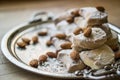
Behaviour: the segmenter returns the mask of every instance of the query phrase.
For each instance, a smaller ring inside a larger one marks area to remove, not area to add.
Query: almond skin
[[[76,35],[80,34],[81,31],[84,31],[80,28],[76,28],[73,33]]]
[[[37,68],[38,66],[38,60],[36,59],[34,59],[30,61],[29,65],[32,67]]]
[[[90,36],[92,32],[92,31],[91,27],[89,27],[85,29],[83,34],[84,34],[85,37],[90,37]]]
[[[117,45],[113,46],[115,45],[111,46],[110,46],[113,51],[115,51],[119,50],[119,47]]]
[[[37,33],[39,34],[37,35],[41,36],[45,36],[49,33],[46,31],[42,31]]]
[[[101,12],[105,12],[105,8],[101,6],[97,6],[96,9]]]
[[[46,55],[47,55],[51,58],[56,58],[57,57],[56,53],[52,52],[47,52]]]
[[[26,44],[27,43],[21,42],[17,42],[17,45],[21,48],[25,48]]]
[[[119,59],[120,57],[120,51],[119,51],[115,53],[115,59]]]
[[[27,44],[31,43],[30,42],[30,39],[26,38],[22,38],[22,41],[26,43]]]
[[[38,42],[38,38],[39,37],[35,36],[33,37],[32,38],[33,44],[39,43]]]
[[[62,33],[58,33],[60,34],[56,34],[55,37],[57,37],[59,39],[65,39],[66,37],[66,35]]]
[[[63,49],[71,49],[71,47],[72,43],[70,42],[66,42],[62,44],[59,46]]]
[[[74,52],[73,50],[70,54],[70,57],[74,60],[79,60],[80,58],[79,53],[78,52],[74,50]]]
[[[47,60],[47,56],[45,55],[41,55],[39,58],[39,62],[41,63],[46,61]]]
[[[74,21],[74,17],[72,16],[70,16],[66,18],[66,21],[69,23],[73,23]]]
[[[72,11],[71,14],[76,17],[79,16],[80,16],[79,11],[79,9]]]
[[[52,40],[48,40],[46,43],[47,46],[51,46],[53,43],[53,41]]]

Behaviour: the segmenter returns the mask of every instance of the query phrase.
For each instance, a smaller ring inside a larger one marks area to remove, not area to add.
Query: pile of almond
[[[48,52],[44,55],[40,55],[39,58],[40,59],[34,59],[30,61],[29,65],[32,67],[33,67],[37,68],[39,64],[42,65],[42,63],[46,62],[48,57],[51,58],[56,58],[57,56],[57,54],[53,52]]]
[[[35,44],[39,42],[39,40],[38,36],[34,36],[30,39],[32,40],[28,39],[30,38],[24,37],[20,40],[23,40],[21,42],[17,42],[18,47],[23,48],[24,48],[32,42],[32,44]],[[45,36],[49,33],[46,31],[41,31],[37,33],[39,36]],[[53,43],[49,41],[50,42],[47,42],[48,47],[49,46]]]
[[[30,40],[30,39],[25,37],[21,39],[23,40],[21,42],[17,42],[18,47],[22,48],[26,48],[26,46],[30,44],[31,41],[32,41],[33,45],[34,44],[38,43],[38,37],[37,36],[33,36],[32,39],[33,40]]]

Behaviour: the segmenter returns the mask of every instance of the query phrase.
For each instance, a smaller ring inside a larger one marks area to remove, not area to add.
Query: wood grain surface
[[[109,15],[109,21],[118,26],[120,26],[120,0],[46,0],[28,1],[28,0],[24,2],[21,1],[17,2],[10,2],[10,0],[7,2],[0,2],[0,42],[5,33],[9,31],[10,29],[15,27],[16,25],[29,21],[30,18],[33,13],[39,11],[50,11],[54,13],[58,14],[64,11],[65,10],[72,8],[80,7],[91,6],[104,6],[106,9]],[[33,73],[26,71],[17,67],[8,61],[3,55],[1,51],[0,52],[0,80],[61,80],[63,79],[58,79],[45,76],[33,74]]]

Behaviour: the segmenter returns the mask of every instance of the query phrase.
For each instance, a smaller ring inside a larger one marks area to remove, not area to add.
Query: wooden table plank
[[[5,64],[9,62],[4,56],[3,54],[0,54],[0,59],[3,65],[4,64]]]
[[[11,63],[7,63],[5,64],[1,64],[0,67],[0,76],[9,74],[15,72],[22,70],[21,69]]]

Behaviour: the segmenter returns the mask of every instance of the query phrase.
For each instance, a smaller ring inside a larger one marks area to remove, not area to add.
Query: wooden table
[[[59,0],[54,1],[46,0],[42,0],[40,1],[36,1],[16,2],[9,2],[5,3],[5,2],[0,3],[0,40],[1,40],[5,33],[10,30],[10,29],[15,27],[17,25],[21,23],[23,23],[29,21],[30,17],[31,17],[32,13],[39,11],[51,11],[55,13],[60,13],[67,9],[72,8],[78,7],[91,6],[104,6],[109,14],[109,22],[111,22],[116,25],[120,26],[120,0],[87,0],[63,0],[65,1]],[[59,80],[57,79],[56,79],[40,75],[37,75],[26,71],[17,67],[11,63],[3,56],[2,52],[0,52],[0,80]]]

